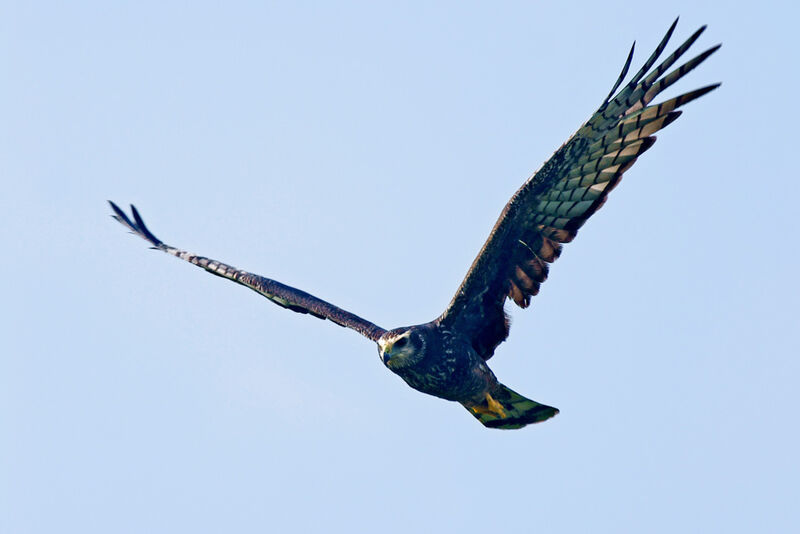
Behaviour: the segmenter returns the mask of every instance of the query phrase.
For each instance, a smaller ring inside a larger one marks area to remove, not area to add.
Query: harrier
[[[273,280],[166,245],[149,230],[134,205],[131,218],[111,201],[115,219],[156,248],[254,290],[284,308],[330,321],[351,329],[376,342],[382,363],[416,390],[462,404],[486,427],[512,429],[547,420],[558,413],[557,409],[523,397],[500,383],[486,363],[509,334],[509,320],[503,308],[507,298],[525,309],[548,275],[549,264],[559,257],[563,243],[571,242],[584,222],[601,207],[622,176],[655,141],[653,134],[680,117],[679,107],[714,90],[719,84],[710,85],[652,105],[653,99],[709,57],[720,45],[713,47],[675,69],[667,72],[705,30],[701,27],[658,66],[653,68],[677,25],[677,18],[644,66],[620,89],[632,61],[633,46],[614,86],[598,110],[522,186],[509,201],[448,307],[437,319],[424,324],[387,330],[310,294]]]

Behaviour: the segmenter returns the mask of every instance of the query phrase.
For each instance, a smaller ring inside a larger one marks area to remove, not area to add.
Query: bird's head
[[[380,356],[384,364],[391,370],[396,371],[405,367],[411,366],[421,360],[424,355],[425,350],[425,339],[421,332],[413,327],[392,330],[382,335],[377,342]]]

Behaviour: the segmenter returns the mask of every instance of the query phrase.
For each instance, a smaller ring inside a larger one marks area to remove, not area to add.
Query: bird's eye
[[[408,338],[407,337],[403,337],[398,340],[394,343],[394,347],[400,348],[404,347],[407,343],[408,342]]]

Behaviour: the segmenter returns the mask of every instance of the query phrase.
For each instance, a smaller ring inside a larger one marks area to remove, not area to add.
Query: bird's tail
[[[524,397],[502,384],[498,384],[481,404],[475,405],[463,404],[483,425],[490,428],[511,429],[517,429],[533,423],[537,423],[547,420],[559,413],[557,408],[541,404]]]

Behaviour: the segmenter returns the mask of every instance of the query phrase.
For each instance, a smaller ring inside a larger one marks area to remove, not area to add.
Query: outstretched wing
[[[663,51],[677,23],[677,18],[654,52],[631,81],[612,97],[626,76],[633,54],[632,47],[621,74],[605,101],[590,118],[511,198],[448,308],[437,321],[444,327],[470,336],[474,349],[486,359],[491,357],[497,345],[508,336],[509,324],[503,308],[507,296],[522,308],[526,308],[548,275],[548,267],[561,253],[561,243],[571,242],[584,222],[603,205],[609,193],[619,182],[622,176],[655,141],[652,134],[674,121],[681,113],[677,108],[715,89],[719,84],[704,87],[654,105],[648,105],[656,96],[698,65],[719,48],[719,44],[665,75],[667,71],[687,50],[706,28],[702,27],[657,67],[650,70]]]
[[[337,324],[354,330],[375,341],[387,331],[370,322],[305,292],[264,277],[247,272],[214,260],[196,255],[167,245],[153,235],[145,225],[137,209],[131,204],[133,221],[114,203],[109,201],[114,213],[112,217],[136,234],[152,244],[152,248],[160,250],[196,265],[215,275],[228,279],[245,286],[261,294],[277,305],[295,312],[312,315],[321,319],[328,319]]]

